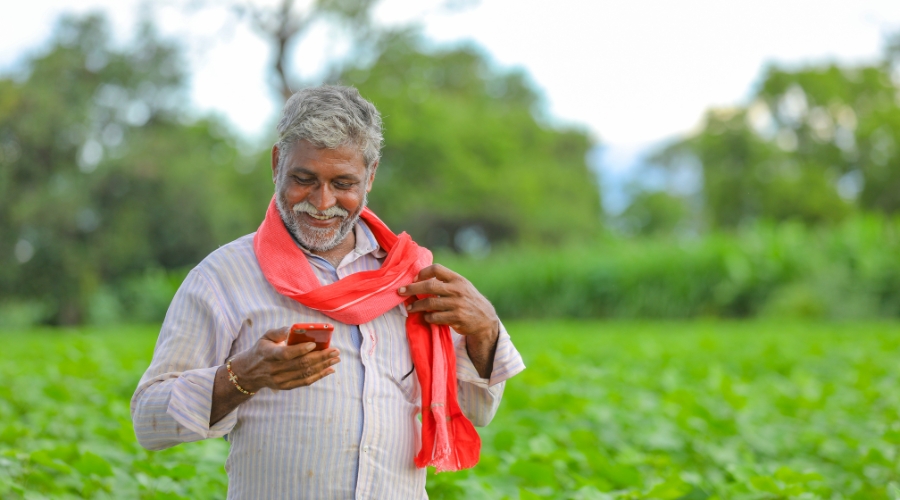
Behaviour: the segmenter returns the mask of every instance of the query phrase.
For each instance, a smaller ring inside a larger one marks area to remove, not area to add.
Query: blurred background
[[[279,110],[290,91],[327,82],[354,85],[379,108],[385,120],[385,148],[369,203],[395,231],[406,231],[436,252],[436,260],[465,275],[492,300],[529,368],[506,384],[502,407],[491,425],[479,430],[483,445],[479,466],[452,474],[428,474],[427,493],[433,499],[705,500],[900,499],[900,322],[900,3],[895,0],[725,2],[709,0],[606,2],[566,0],[158,0],[29,0],[0,12],[0,346],[0,499],[220,499],[226,496],[228,443],[217,438],[150,453],[135,441],[128,401],[149,362],[167,306],[187,272],[214,249],[258,228],[273,192],[269,160]]]
[[[382,111],[386,141],[370,206],[397,232],[405,230],[437,253],[437,259],[469,277],[494,302],[503,318],[563,317],[608,318],[786,317],[861,319],[900,318],[900,4],[888,1],[835,2],[765,1],[736,6],[709,1],[627,3],[447,0],[185,1],[31,1],[7,9],[0,21],[0,327],[159,322],[186,272],[213,249],[257,228],[272,193],[268,159],[280,106],[293,89],[327,82],[354,85]]]

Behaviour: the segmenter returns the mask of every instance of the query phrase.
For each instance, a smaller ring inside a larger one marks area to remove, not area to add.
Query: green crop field
[[[474,470],[428,476],[431,498],[724,499],[900,498],[900,326],[896,323],[788,323],[758,322],[613,322],[532,322],[507,325],[529,368],[509,382],[501,409],[491,426],[481,430],[484,444],[482,461]],[[0,333],[0,499],[36,498],[224,498],[227,481],[223,467],[228,445],[220,439],[184,445],[161,452],[146,452],[135,442],[129,415],[129,398],[151,355],[156,333],[153,328],[131,327],[112,330],[36,330]]]

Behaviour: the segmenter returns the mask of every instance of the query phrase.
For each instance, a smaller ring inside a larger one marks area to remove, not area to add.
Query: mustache
[[[319,211],[312,204],[307,201],[303,201],[292,206],[292,211],[297,214],[304,213],[321,217],[338,217],[345,218],[349,216],[349,212],[337,205],[330,207],[324,211]]]

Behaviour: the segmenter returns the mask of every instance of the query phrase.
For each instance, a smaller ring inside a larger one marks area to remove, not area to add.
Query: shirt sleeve
[[[209,426],[214,381],[217,370],[227,359],[236,331],[226,326],[230,323],[223,315],[218,298],[208,279],[198,269],[194,269],[186,278],[173,299],[164,321],[150,365],[140,381],[131,401],[131,414],[138,442],[147,449],[156,450],[164,449],[181,443],[222,436],[230,432],[236,423],[236,411],[233,411],[213,426]]]
[[[512,343],[509,335],[501,321],[500,331],[494,356],[492,371],[489,378],[482,378],[469,357],[467,350],[465,337],[453,332],[456,360],[458,387],[458,398],[461,409],[466,416],[476,426],[487,426],[495,415],[501,400],[505,385],[505,381],[525,369],[524,361]]]

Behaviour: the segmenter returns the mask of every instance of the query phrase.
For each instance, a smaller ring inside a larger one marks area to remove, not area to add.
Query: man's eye
[[[353,185],[353,183],[343,182],[338,182],[334,185],[339,189],[350,189]]]
[[[313,184],[316,180],[312,178],[306,178],[294,177],[295,181],[299,183],[299,184],[308,185]]]

